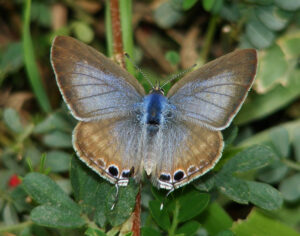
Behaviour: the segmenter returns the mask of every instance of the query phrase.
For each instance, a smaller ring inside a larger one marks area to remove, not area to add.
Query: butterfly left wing
[[[192,72],[176,83],[170,90],[168,94],[169,101],[176,107],[178,116],[183,120],[189,121],[209,128],[215,130],[221,130],[227,127],[241,106],[253,82],[256,73],[257,61],[257,55],[255,49],[244,49],[242,50],[237,50],[208,63],[199,69]]]

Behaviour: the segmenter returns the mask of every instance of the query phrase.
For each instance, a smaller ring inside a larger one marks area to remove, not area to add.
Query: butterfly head
[[[150,94],[159,94],[164,95],[164,89],[162,89],[161,85],[160,87],[160,83],[158,80],[155,85],[155,87],[154,85],[150,91]]]

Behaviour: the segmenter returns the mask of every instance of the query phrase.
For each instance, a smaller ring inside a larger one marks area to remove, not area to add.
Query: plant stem
[[[19,231],[32,225],[34,223],[31,221],[25,221],[25,222],[18,224],[11,225],[2,227],[0,227],[0,233],[4,233],[11,232]]]
[[[24,18],[23,31],[22,40],[24,55],[24,61],[27,74],[31,86],[33,90],[38,102],[40,106],[44,112],[50,112],[51,110],[51,106],[44,88],[41,82],[42,81],[39,72],[37,64],[35,60],[34,50],[32,41],[31,36],[30,29],[31,1],[32,0],[26,0],[25,2],[24,13]]]
[[[216,26],[217,24],[218,18],[216,15],[212,15],[209,22],[208,28],[206,33],[202,50],[200,57],[200,60],[202,64],[205,64],[207,60],[209,54],[213,39],[216,30]]]
[[[133,213],[133,217],[132,230],[133,236],[140,236],[140,223],[141,205],[141,184],[139,187],[139,191],[136,197],[136,202],[135,209]]]
[[[119,0],[110,0],[110,7],[111,21],[113,41],[113,49],[114,57],[116,61],[121,67],[126,68],[125,66],[123,52],[123,46],[122,35],[120,17],[119,4]]]
[[[300,171],[300,164],[287,159],[283,159],[282,162],[287,166],[293,169]]]
[[[170,236],[174,236],[176,233],[176,231],[178,223],[179,207],[179,203],[177,200],[175,203],[175,207],[173,216],[171,228],[169,229],[168,234]]]

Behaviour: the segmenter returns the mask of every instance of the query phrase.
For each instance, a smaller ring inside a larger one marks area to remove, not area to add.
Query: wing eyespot
[[[113,177],[117,177],[119,174],[119,170],[117,166],[113,165],[112,165],[108,167],[108,173],[112,175]]]
[[[184,178],[185,174],[185,172],[181,170],[177,170],[174,174],[173,178],[175,182],[177,182]]]

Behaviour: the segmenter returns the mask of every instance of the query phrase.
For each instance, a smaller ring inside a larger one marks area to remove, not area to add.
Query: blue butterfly
[[[153,184],[159,188],[174,190],[201,176],[213,168],[220,158],[224,146],[222,135],[220,131],[228,127],[244,101],[255,77],[257,65],[257,55],[254,49],[237,50],[211,62],[185,76],[171,88],[166,97],[162,88],[156,84],[147,96],[144,89],[132,75],[94,49],[70,37],[59,36],[54,39],[51,55],[51,60],[59,88],[65,101],[74,117],[79,121],[73,133],[73,145],[79,158],[98,174],[112,183],[122,186],[127,186],[130,176],[139,181],[144,170],[151,178]]]

